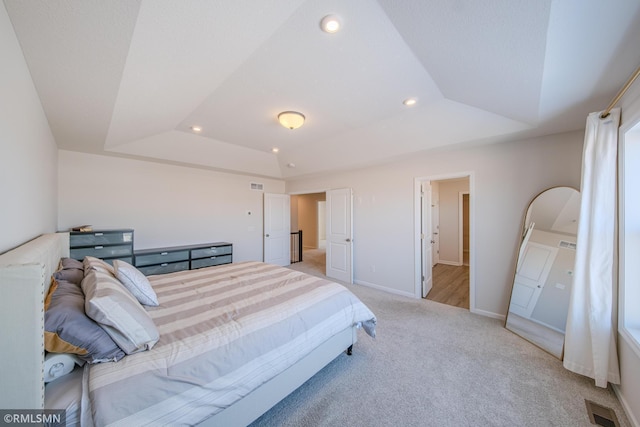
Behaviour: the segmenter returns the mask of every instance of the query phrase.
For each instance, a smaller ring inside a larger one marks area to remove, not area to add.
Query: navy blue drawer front
[[[144,275],[153,275],[170,273],[189,269],[189,261],[183,261],[179,262],[169,263],[164,263],[156,265],[137,267]]]
[[[109,246],[97,245],[92,247],[70,248],[70,257],[76,259],[81,260],[86,256],[90,256],[98,258],[112,258],[131,257],[133,254],[132,245],[113,245]]]
[[[192,259],[209,257],[223,255],[227,255],[232,253],[232,245],[225,245],[223,246],[214,246],[195,249],[192,249],[191,254]]]
[[[140,250],[135,251],[134,256],[135,265],[143,274],[148,275],[162,274],[185,270],[207,267],[231,263],[232,261],[232,244],[227,242],[214,242],[201,244],[156,248]]]
[[[191,269],[194,269],[218,265],[231,263],[232,259],[232,255],[223,255],[221,256],[215,256],[207,258],[195,259],[191,261]]]
[[[73,247],[87,246],[106,245],[131,244],[133,241],[133,231],[128,230],[126,231],[107,231],[101,232],[99,231],[83,233],[70,233],[70,246]]]
[[[182,261],[189,261],[189,250],[184,250],[182,251],[164,251],[152,253],[136,253],[136,266],[144,266],[167,263]]]

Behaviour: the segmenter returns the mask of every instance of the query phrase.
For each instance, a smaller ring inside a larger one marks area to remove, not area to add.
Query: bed
[[[128,354],[115,362],[88,364],[44,386],[44,299],[48,292],[52,275],[69,252],[68,232],[44,235],[14,250],[0,256],[0,321],[11,328],[2,327],[2,341],[15,343],[12,350],[4,353],[0,367],[3,385],[0,395],[0,408],[12,409],[68,408],[69,421],[89,425],[186,425],[221,426],[248,425],[316,373],[344,351],[350,351],[361,327],[371,336],[375,336],[375,315],[344,286],[288,269],[258,262],[237,263],[148,278],[159,303],[157,307],[143,307],[158,332],[154,340],[128,350]],[[79,399],[62,399],[63,390],[70,390],[81,395]],[[104,272],[95,273],[98,282],[109,275]],[[92,295],[85,287],[85,279],[82,285],[86,295]]]

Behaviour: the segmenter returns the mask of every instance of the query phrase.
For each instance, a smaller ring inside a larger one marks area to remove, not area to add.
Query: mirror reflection
[[[565,329],[573,277],[580,199],[580,193],[571,187],[556,187],[547,190],[535,197],[526,211],[515,271],[515,275],[505,327],[562,360]]]

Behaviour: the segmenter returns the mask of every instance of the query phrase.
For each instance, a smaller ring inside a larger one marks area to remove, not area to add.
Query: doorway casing
[[[422,290],[422,272],[423,242],[421,236],[421,229],[422,221],[421,206],[422,202],[421,195],[421,188],[423,183],[434,181],[438,181],[459,178],[468,178],[470,199],[469,208],[469,248],[470,252],[469,259],[469,308],[471,312],[475,312],[475,227],[474,223],[475,217],[475,199],[473,196],[475,192],[475,178],[473,172],[460,172],[451,174],[427,176],[414,178],[414,294],[415,298],[421,298]]]

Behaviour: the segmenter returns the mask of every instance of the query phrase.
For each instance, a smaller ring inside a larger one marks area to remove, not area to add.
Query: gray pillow
[[[83,270],[84,267],[83,262],[72,258],[67,257],[63,257],[62,259],[61,257],[61,263],[62,269],[78,269]]]
[[[133,266],[125,261],[119,260],[114,260],[113,265],[115,272],[115,276],[131,293],[141,304],[149,306],[159,306],[157,296],[146,276]]]
[[[63,280],[71,282],[76,284],[79,286],[84,276],[84,269],[83,262],[76,260],[71,258],[63,257],[60,263],[61,268],[53,274],[55,280]]]
[[[78,285],[64,280],[56,280],[53,284],[46,302],[45,313],[45,349],[50,352],[57,353],[68,353],[75,354],[83,360],[89,363],[95,363],[111,361],[116,361],[124,357],[125,353],[120,349],[109,335],[94,321],[85,315],[85,301],[84,294]]]
[[[74,284],[79,287],[81,282],[84,277],[84,270],[73,269],[66,269],[60,270],[54,273],[53,276],[55,280],[63,280]]]
[[[104,271],[89,270],[82,282],[81,286],[85,296],[85,310],[88,316],[100,324],[100,325],[126,354],[130,354],[150,349],[155,345],[159,338],[159,333],[151,317],[135,298],[115,277]]]

